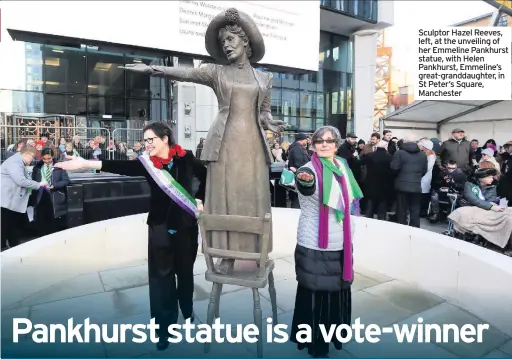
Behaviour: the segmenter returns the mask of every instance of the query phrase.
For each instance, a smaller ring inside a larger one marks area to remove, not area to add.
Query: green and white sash
[[[141,161],[145,168],[160,188],[176,203],[184,210],[194,217],[198,215],[197,203],[193,197],[171,176],[169,172],[163,169],[159,169],[154,166],[147,153],[137,157],[137,160]]]

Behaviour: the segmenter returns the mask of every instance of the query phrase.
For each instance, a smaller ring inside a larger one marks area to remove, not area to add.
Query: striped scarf
[[[319,242],[318,244],[319,248],[328,248],[329,220],[329,208],[334,209],[338,223],[343,223],[343,239],[344,257],[343,280],[351,282],[353,279],[351,224],[350,217],[353,211],[357,216],[359,213],[359,201],[363,196],[362,192],[345,160],[339,157],[334,157],[334,163],[324,158],[319,158],[315,153],[312,157],[312,161],[316,174],[320,196]]]

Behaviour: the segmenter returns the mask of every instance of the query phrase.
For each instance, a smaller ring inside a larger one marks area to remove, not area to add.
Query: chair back
[[[201,233],[202,241],[202,247],[206,262],[208,271],[214,271],[213,258],[234,259],[254,261],[259,262],[260,274],[261,278],[265,276],[265,268],[268,255],[268,248],[271,229],[271,214],[267,213],[264,217],[254,217],[231,215],[217,215],[200,213],[198,216],[198,222]],[[208,240],[207,234],[213,232],[234,232],[248,234],[257,234],[260,238],[260,253],[256,253],[228,250],[213,247]]]

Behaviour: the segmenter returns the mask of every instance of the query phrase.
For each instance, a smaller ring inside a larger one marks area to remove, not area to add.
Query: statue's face
[[[221,33],[220,39],[221,45],[225,54],[227,59],[231,62],[234,62],[241,58],[245,52],[245,48],[243,40],[238,36],[230,32],[225,31]]]

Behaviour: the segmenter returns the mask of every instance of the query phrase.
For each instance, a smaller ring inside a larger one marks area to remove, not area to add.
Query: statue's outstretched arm
[[[215,67],[209,64],[209,65],[203,67],[197,68],[170,67],[160,66],[150,66],[153,71],[152,76],[157,76],[169,78],[169,79],[181,82],[190,82],[208,86],[213,87],[213,82]]]
[[[132,72],[154,76],[165,77],[175,81],[195,83],[213,87],[214,76],[216,67],[212,64],[203,67],[197,68],[167,67],[163,66],[149,66],[145,64],[137,63],[139,64],[128,64],[124,66],[120,66],[118,67]]]

